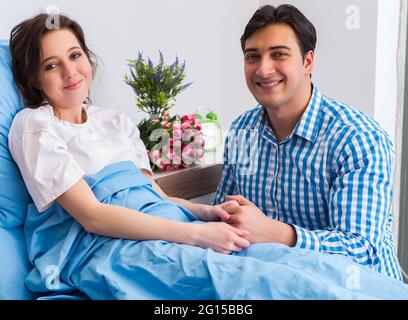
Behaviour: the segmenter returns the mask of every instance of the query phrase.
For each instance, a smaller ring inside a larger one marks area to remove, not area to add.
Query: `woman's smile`
[[[80,88],[81,85],[83,80],[78,80],[80,81],[72,82],[68,85],[64,87],[64,89],[71,90],[75,90],[79,88]]]

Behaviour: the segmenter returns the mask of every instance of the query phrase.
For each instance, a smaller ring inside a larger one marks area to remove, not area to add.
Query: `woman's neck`
[[[86,122],[87,118],[86,112],[82,104],[76,107],[64,108],[60,108],[52,106],[54,114],[58,119],[66,121],[75,124],[81,124],[85,122]]]

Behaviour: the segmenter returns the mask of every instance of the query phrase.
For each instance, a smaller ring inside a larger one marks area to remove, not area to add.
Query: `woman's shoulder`
[[[10,130],[9,137],[19,137],[25,133],[41,131],[49,127],[50,123],[52,119],[52,110],[50,110],[50,106],[42,106],[37,108],[31,108],[27,107],[18,112],[15,116],[12,123]]]
[[[106,118],[106,117],[110,118],[115,117],[119,117],[123,116],[124,113],[121,111],[115,108],[109,107],[101,107],[93,105],[90,105],[89,108],[89,113],[93,114],[94,117],[101,117]]]
[[[92,105],[89,108],[89,112],[90,116],[100,121],[121,124],[126,124],[133,123],[131,119],[127,114],[122,111],[121,110],[110,107],[100,107]]]

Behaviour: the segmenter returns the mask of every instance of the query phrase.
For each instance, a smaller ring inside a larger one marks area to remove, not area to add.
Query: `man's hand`
[[[241,230],[249,231],[249,233],[245,238],[249,240],[251,243],[264,242],[282,243],[293,247],[295,243],[295,230],[289,225],[269,218],[250,201],[240,195],[234,195],[232,196],[226,196],[228,201],[220,205],[222,208],[230,214],[230,218],[226,222]]]

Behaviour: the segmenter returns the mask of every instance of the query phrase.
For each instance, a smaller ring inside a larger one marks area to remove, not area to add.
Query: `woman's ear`
[[[41,89],[40,85],[38,81],[34,81],[33,84],[34,88],[35,88],[39,90],[41,90]]]

